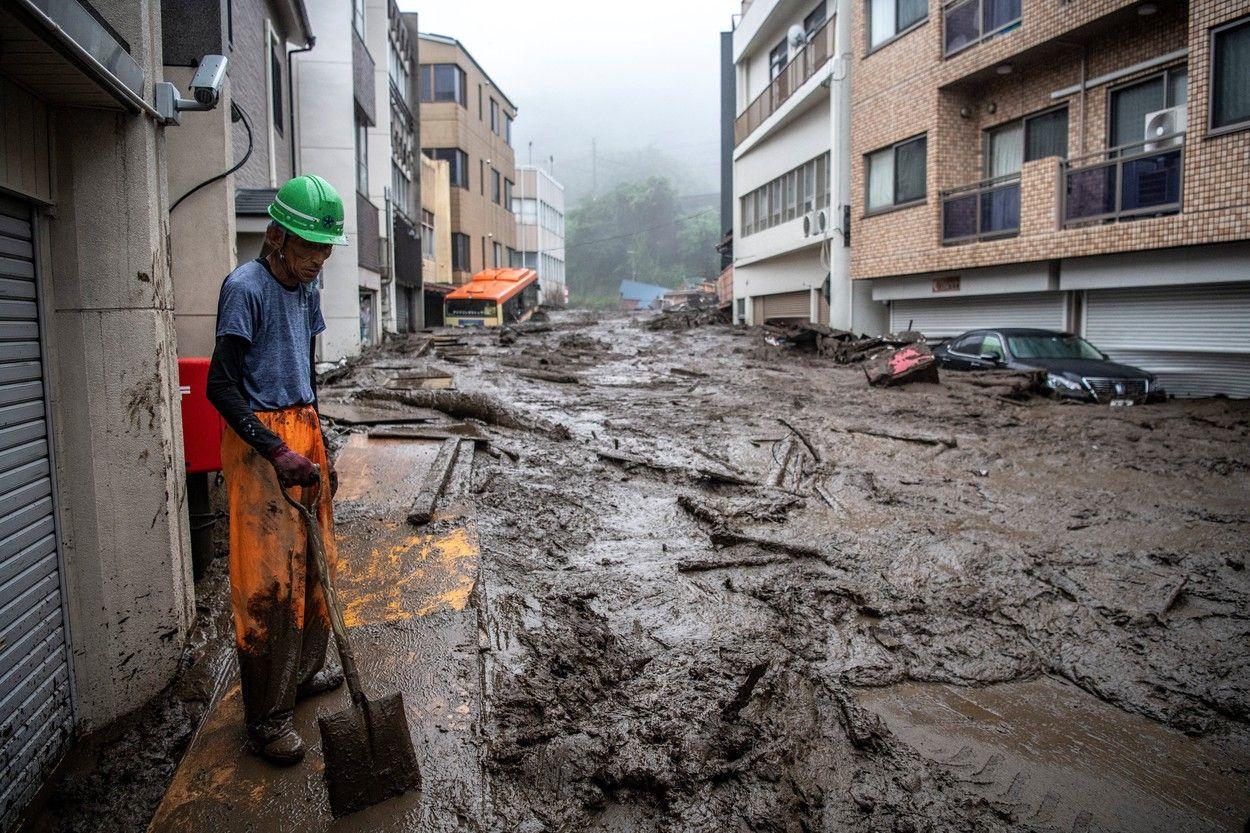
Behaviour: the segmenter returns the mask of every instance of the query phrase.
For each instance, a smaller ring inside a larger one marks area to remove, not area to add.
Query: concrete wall
[[[379,227],[381,236],[388,246],[391,233],[386,217],[385,193],[392,183],[391,114],[389,84],[389,22],[387,0],[366,0],[366,44],[374,59],[374,71],[370,80],[374,103],[375,123],[368,131],[369,190],[367,195],[381,217]],[[392,332],[396,330],[394,313],[395,285],[393,280],[382,283],[379,279],[380,329]]]
[[[235,103],[244,111],[251,123],[254,138],[252,156],[234,177],[234,187],[255,188],[276,187],[294,175],[291,158],[290,111],[287,80],[289,74],[288,41],[298,41],[301,36],[279,3],[263,0],[232,0],[234,43],[229,54],[229,70]],[[279,42],[279,59],[282,66],[282,99],[284,111],[280,120],[274,118],[270,96],[268,32],[274,32]],[[241,158],[247,147],[247,134],[243,122],[232,124],[233,145]]]
[[[328,328],[321,338],[320,359],[330,361],[357,354],[360,350],[359,313],[360,270],[357,264],[357,232],[354,133],[354,113],[350,5],[339,0],[312,0],[307,4],[313,30],[317,35],[317,48],[294,59],[300,143],[298,166],[301,173],[316,173],[327,179],[344,198],[346,229],[349,245],[337,248],[325,265],[322,275],[322,307]]]
[[[148,117],[55,107],[50,115],[55,151],[54,211],[39,220],[45,268],[42,277],[48,346],[52,361],[49,369],[62,552],[65,560],[79,730],[87,732],[137,707],[160,691],[173,674],[194,612],[187,527],[184,519],[185,489],[167,229],[166,162],[163,133]],[[159,10],[151,0],[97,0],[92,4],[127,41],[149,79],[161,78]]]
[[[171,274],[173,283],[178,356],[211,356],[214,344],[218,295],[222,281],[236,265],[234,195],[234,176],[218,181],[195,192],[170,213]],[[235,78],[242,76],[236,71],[228,82],[219,107],[213,111],[183,113],[182,126],[165,131],[168,167],[168,189],[173,202],[197,185],[231,167],[236,162],[229,117]],[[185,93],[194,70],[181,67],[165,67],[165,77]]]
[[[432,160],[421,154],[420,198],[422,211],[430,211],[434,216],[434,226],[435,246],[432,252],[423,251],[423,281],[430,283],[452,284],[451,257],[451,191],[448,162],[440,160]]]

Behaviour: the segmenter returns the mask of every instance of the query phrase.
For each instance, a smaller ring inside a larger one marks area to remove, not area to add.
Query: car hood
[[[1057,374],[1066,374],[1078,377],[1132,379],[1149,379],[1152,375],[1139,368],[1106,360],[1065,358],[1053,359],[1037,358],[1017,359],[1017,364],[1043,370]]]

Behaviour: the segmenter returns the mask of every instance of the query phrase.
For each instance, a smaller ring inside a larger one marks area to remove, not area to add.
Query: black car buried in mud
[[[1119,405],[1137,404],[1165,398],[1155,376],[1139,368],[1115,362],[1084,339],[1068,333],[1039,329],[1007,328],[969,331],[934,348],[933,353],[941,367],[956,370],[994,369],[1041,370],[1047,373],[1045,385],[1059,398]]]

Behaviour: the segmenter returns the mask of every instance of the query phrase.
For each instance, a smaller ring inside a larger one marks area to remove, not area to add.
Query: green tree
[[[669,178],[654,177],[641,181],[622,183],[597,199],[584,201],[568,213],[566,224],[566,254],[568,283],[574,303],[593,306],[614,306],[618,300],[620,281],[627,278],[676,288],[688,281],[712,278],[718,273],[718,256],[713,248],[719,239],[718,222],[714,209],[683,214],[678,194]]]

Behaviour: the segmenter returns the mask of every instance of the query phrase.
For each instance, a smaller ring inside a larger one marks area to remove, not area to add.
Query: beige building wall
[[[437,148],[458,148],[468,153],[468,188],[452,187],[450,203],[452,233],[468,235],[469,269],[453,270],[453,283],[465,283],[477,272],[496,265],[508,266],[509,250],[516,250],[516,223],[503,182],[516,183],[514,150],[507,142],[502,122],[497,133],[491,130],[491,101],[496,101],[502,115],[515,120],[517,109],[459,42],[438,36],[423,35],[419,41],[420,64],[455,63],[464,70],[466,79],[466,104],[421,101],[421,145],[424,152]],[[501,184],[499,202],[493,201],[492,171],[498,171]],[[495,243],[499,244],[500,262],[496,264]]]
[[[432,252],[423,247],[423,281],[427,283],[452,284],[451,255],[451,189],[449,175],[449,165],[446,161],[433,160],[421,154],[421,197],[422,223],[426,222],[425,211],[433,215],[433,227],[434,245]]]

